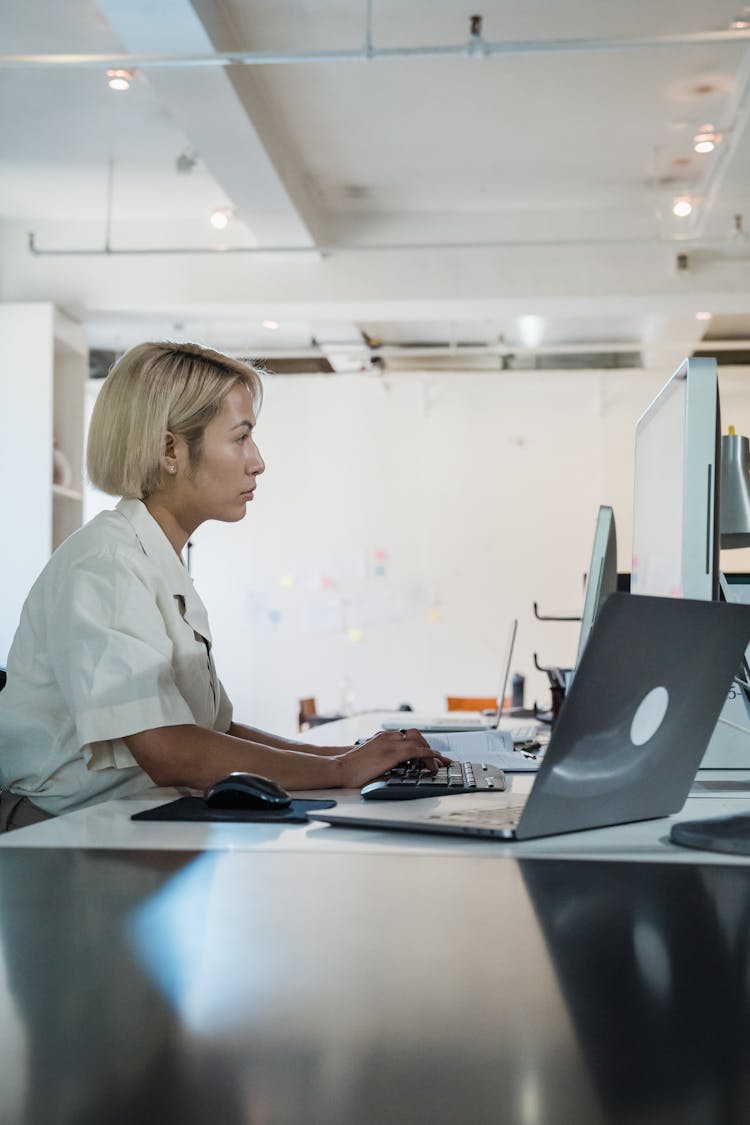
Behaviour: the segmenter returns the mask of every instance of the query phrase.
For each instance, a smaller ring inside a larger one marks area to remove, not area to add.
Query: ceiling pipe
[[[386,345],[374,345],[362,349],[369,357],[378,356],[385,358],[409,358],[489,356],[503,357],[518,356],[536,356],[639,352],[643,350],[642,341],[588,341],[579,343],[538,345],[533,347],[506,344]],[[286,358],[320,358],[323,353],[320,347],[303,346],[286,348],[280,347],[271,350],[264,348],[262,352],[263,359]],[[690,346],[694,349],[717,351],[750,350],[750,339],[711,340]],[[680,342],[663,342],[653,346],[649,345],[649,351],[670,351]],[[352,354],[355,346],[336,348],[329,346],[325,350],[342,355]],[[243,355],[247,353],[247,349],[231,348],[232,355]]]
[[[652,238],[590,239],[553,239],[520,241],[492,240],[458,242],[292,245],[207,247],[150,247],[114,248],[109,243],[109,234],[103,248],[67,248],[47,249],[37,246],[34,232],[28,232],[28,249],[34,257],[66,256],[99,257],[190,255],[207,256],[305,254],[331,256],[343,253],[366,253],[440,251],[464,251],[569,248],[636,246],[646,247],[678,245],[681,254],[688,254],[698,249],[717,249],[737,246],[736,237],[703,240],[656,236]],[[739,261],[750,255],[750,245],[746,253],[738,254]]]
[[[467,44],[400,47],[373,47],[368,29],[364,47],[350,49],[294,52],[234,51],[205,54],[10,54],[0,55],[0,69],[77,68],[81,69],[124,68],[164,68],[299,65],[418,58],[467,58]],[[729,45],[750,41],[750,28],[652,36],[595,39],[585,38],[484,42],[483,57],[613,52]]]

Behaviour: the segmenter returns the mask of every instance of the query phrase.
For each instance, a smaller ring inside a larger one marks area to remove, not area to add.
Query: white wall
[[[52,483],[54,307],[47,303],[0,305],[0,386],[2,390],[0,412],[0,523],[2,538],[0,562],[0,664],[4,663],[17,627],[23,602],[32,583],[50,555],[52,538]]]
[[[429,373],[380,377],[343,376],[273,377],[267,380],[257,436],[268,467],[244,522],[206,525],[194,536],[193,576],[210,613],[218,667],[240,719],[276,731],[294,733],[299,698],[313,695],[321,711],[338,709],[346,678],[357,709],[390,707],[406,700],[419,709],[441,708],[446,694],[495,694],[509,618],[520,617],[514,668],[527,676],[527,698],[548,705],[547,679],[533,670],[532,653],[543,663],[570,665],[576,650],[578,625],[535,622],[531,602],[547,613],[579,613],[598,504],[611,503],[617,516],[619,569],[630,570],[633,427],[666,376],[631,372]],[[721,373],[723,418],[750,434],[750,403],[742,370]],[[745,552],[732,552],[733,569],[750,568]],[[87,515],[110,502],[90,492]],[[350,639],[349,628],[361,630],[361,639]]]

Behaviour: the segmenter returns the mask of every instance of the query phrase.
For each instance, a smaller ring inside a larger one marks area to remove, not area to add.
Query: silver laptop
[[[481,805],[471,796],[424,799],[396,808],[384,802],[309,814],[315,819],[333,824],[512,839],[524,839],[667,816],[682,808],[750,638],[750,605],[612,594],[599,613],[530,794],[484,795]]]
[[[411,712],[401,713],[398,719],[382,721],[382,730],[396,730],[406,726],[424,733],[437,733],[466,732],[478,730],[499,729],[503,715],[503,707],[510,671],[518,624],[517,619],[512,621],[509,630],[504,661],[502,667],[496,715],[486,715],[473,712],[452,712],[441,715],[423,715]],[[531,738],[533,733],[534,725],[528,733],[524,730],[524,736]]]

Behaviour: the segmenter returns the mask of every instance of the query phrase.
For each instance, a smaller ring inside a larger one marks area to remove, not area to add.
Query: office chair
[[[346,717],[341,714],[332,714],[324,715],[317,712],[316,701],[314,697],[299,699],[299,707],[298,720],[300,733],[312,727],[321,725]]]
[[[497,697],[478,697],[446,696],[447,711],[472,711],[497,710]]]

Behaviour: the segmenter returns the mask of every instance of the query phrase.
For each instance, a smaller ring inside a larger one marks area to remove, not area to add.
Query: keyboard
[[[408,800],[426,797],[439,797],[467,793],[504,791],[505,787],[505,776],[502,770],[485,763],[469,763],[453,762],[449,765],[441,767],[433,773],[416,763],[407,763],[389,770],[380,777],[370,782],[361,789],[361,797],[366,800]]]

